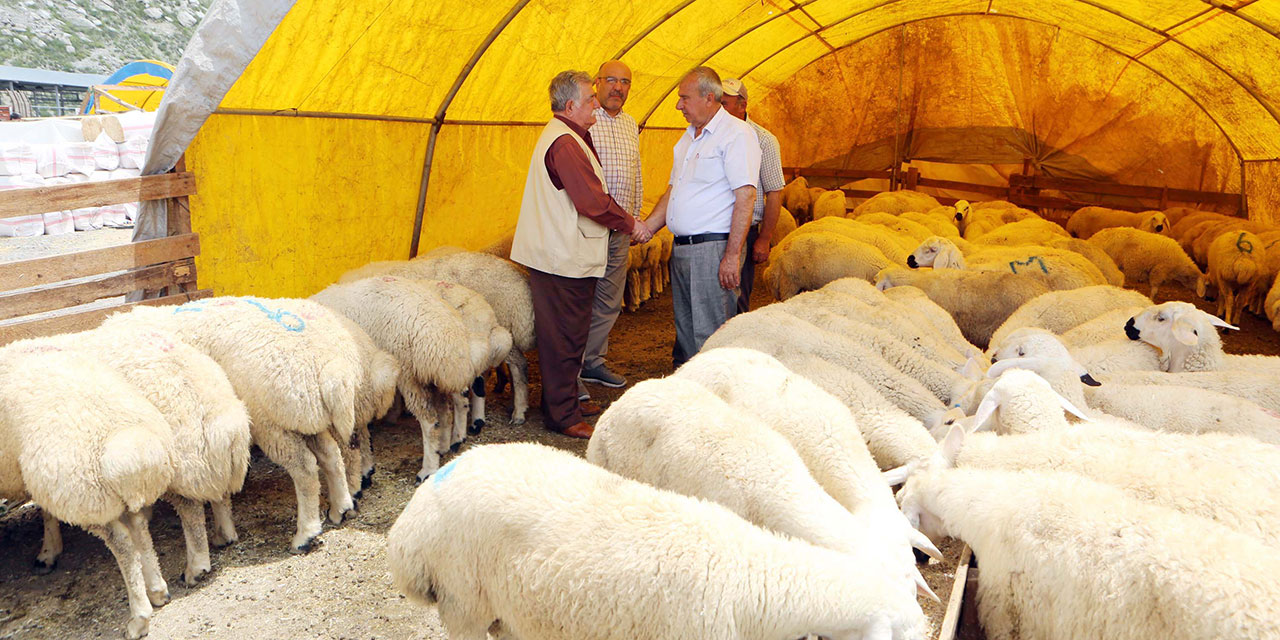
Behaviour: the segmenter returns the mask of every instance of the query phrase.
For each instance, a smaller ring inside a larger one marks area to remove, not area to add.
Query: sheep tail
[[[136,427],[128,427],[111,434],[105,442],[100,459],[100,469],[104,486],[122,500],[130,511],[136,511],[156,501],[167,489],[172,479],[172,468],[169,449],[152,431]]]
[[[321,399],[329,415],[330,421],[342,443],[349,443],[355,431],[355,390],[351,376],[347,375],[347,369],[334,362],[325,366],[321,373],[320,388]]]

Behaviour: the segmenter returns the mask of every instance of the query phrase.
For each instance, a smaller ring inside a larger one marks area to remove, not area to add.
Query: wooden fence
[[[180,165],[176,172],[136,178],[14,190],[0,192],[0,219],[67,210],[153,200],[166,200],[170,237],[101,248],[0,263],[0,346],[15,340],[94,328],[109,315],[139,305],[177,304],[211,295],[211,290],[197,290],[194,259],[199,253],[199,238],[191,230],[187,197],[197,192],[195,178]],[[75,307],[127,295],[136,291],[147,291],[148,299],[135,302],[112,300],[82,310]]]
[[[1236,215],[1243,215],[1243,194],[1132,185],[1030,175],[1028,165],[1021,174],[1010,174],[1007,186],[991,185],[921,177],[918,168],[912,167],[903,173],[889,170],[860,170],[784,167],[784,174],[788,182],[798,176],[847,180],[878,179],[889,181],[891,190],[927,187],[968,192],[1008,201],[1021,207],[1031,208],[1072,210],[1099,204],[1065,197],[1042,195],[1046,189],[1064,193],[1087,194],[1143,200],[1138,204],[1114,203],[1103,205],[1111,208],[1132,211],[1168,208],[1172,206],[1201,204],[1234,207]],[[868,198],[880,192],[874,190],[842,189],[850,198]],[[954,204],[955,198],[937,198],[944,204]]]

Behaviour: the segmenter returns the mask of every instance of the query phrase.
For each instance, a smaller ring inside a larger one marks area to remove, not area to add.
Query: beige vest
[[[553,118],[543,130],[532,155],[510,256],[513,261],[545,273],[574,278],[603,276],[607,262],[609,230],[604,226],[579,214],[566,191],[555,187],[545,167],[545,156],[552,143],[562,136],[569,135],[577,142],[587,156],[606,193],[602,168],[583,139],[558,118]]]

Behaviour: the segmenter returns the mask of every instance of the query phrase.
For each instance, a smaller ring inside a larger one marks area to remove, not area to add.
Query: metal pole
[[[62,114],[61,85],[54,85],[55,94],[56,116],[60,116],[64,114]]]

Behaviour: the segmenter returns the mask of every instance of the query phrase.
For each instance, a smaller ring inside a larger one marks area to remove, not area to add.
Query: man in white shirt
[[[750,298],[755,275],[755,265],[768,260],[773,233],[781,210],[781,193],[785,183],[780,160],[780,146],[775,136],[769,131],[750,119],[747,114],[748,92],[746,85],[737,79],[728,79],[723,82],[722,106],[731,114],[751,125],[759,138],[761,153],[760,175],[756,185],[757,195],[750,228],[746,241],[746,246],[749,253],[743,262],[740,289],[741,293],[737,305],[737,313],[746,313],[750,308]]]
[[[652,233],[666,225],[676,237],[670,264],[676,338],[672,363],[677,367],[697,353],[709,335],[736,313],[743,247],[751,220],[760,168],[760,147],[755,131],[745,122],[730,115],[721,107],[722,87],[718,74],[708,67],[700,67],[680,81],[677,106],[690,125],[675,147],[669,186],[645,224]]]
[[[638,218],[643,202],[642,178],[637,124],[633,117],[622,110],[631,89],[632,71],[621,61],[610,61],[602,64],[596,75],[594,88],[601,107],[595,110],[596,122],[590,130],[603,170],[609,194],[631,216]],[[631,239],[629,232],[610,231],[608,261],[605,273],[597,282],[580,380],[613,388],[625,386],[626,378],[609,369],[605,361],[608,345],[608,336],[620,313],[623,299]],[[584,387],[579,387],[580,396],[587,395]]]

